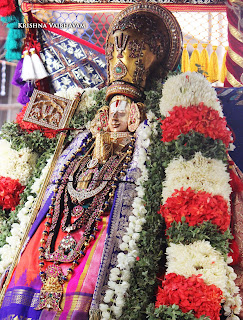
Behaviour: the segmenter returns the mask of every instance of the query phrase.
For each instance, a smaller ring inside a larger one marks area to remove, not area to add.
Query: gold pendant
[[[60,302],[63,293],[62,282],[63,273],[61,267],[57,265],[52,265],[47,268],[46,273],[46,278],[41,289],[38,306],[34,309],[37,310],[47,309],[49,310],[51,309],[55,311],[61,311],[60,306]]]

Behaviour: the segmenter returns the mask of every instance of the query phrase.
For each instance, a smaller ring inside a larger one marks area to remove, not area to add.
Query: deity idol
[[[141,175],[137,166],[139,145],[139,128],[146,117],[143,102],[145,88],[153,77],[161,77],[177,66],[181,51],[181,31],[176,19],[167,9],[156,5],[142,3],[129,6],[116,16],[108,32],[106,46],[108,81],[106,96],[109,105],[100,109],[91,124],[91,132],[85,131],[78,135],[60,156],[46,192],[42,206],[36,220],[33,224],[25,247],[7,289],[0,313],[0,319],[100,319],[99,305],[102,301],[109,276],[110,269],[116,265],[119,247],[132,211],[132,202],[136,195],[135,182]]]

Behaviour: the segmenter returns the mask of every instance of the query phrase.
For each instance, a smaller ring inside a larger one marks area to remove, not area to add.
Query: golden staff
[[[40,91],[35,89],[27,108],[23,120],[37,124],[51,129],[58,130],[63,129],[67,127],[81,99],[81,95],[78,95],[76,99],[73,101],[60,97]],[[1,291],[0,296],[0,308],[2,305],[3,299],[20,256],[23,247],[27,239],[30,230],[39,210],[50,178],[52,174],[58,158],[62,150],[65,138],[67,133],[61,132],[56,146],[51,164],[44,182],[43,183],[32,209],[31,217],[27,227],[20,245],[9,270],[8,275]]]

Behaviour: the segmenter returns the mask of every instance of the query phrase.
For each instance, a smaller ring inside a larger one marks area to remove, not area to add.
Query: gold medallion
[[[37,310],[47,309],[49,310],[51,309],[55,311],[61,311],[60,305],[60,301],[63,293],[62,282],[63,273],[61,267],[57,265],[52,265],[47,268],[46,273],[46,278],[41,289],[38,306],[34,309]]]

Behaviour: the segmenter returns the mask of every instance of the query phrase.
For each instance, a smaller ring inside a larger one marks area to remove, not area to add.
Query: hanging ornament
[[[18,102],[24,105],[30,101],[30,98],[33,92],[34,88],[33,84],[29,81],[27,82],[21,87],[18,98],[17,99]]]
[[[2,64],[1,81],[1,90],[0,94],[1,96],[5,96],[6,94],[6,63],[7,62],[3,61],[0,63]]]
[[[40,58],[35,51],[35,48],[30,48],[31,58],[35,74],[36,78],[36,80],[40,80],[49,76],[49,75],[46,71],[42,62]]]
[[[213,51],[210,57],[209,68],[209,76],[208,80],[212,83],[218,81],[219,79],[219,67],[217,54],[216,52],[217,46],[212,46],[213,50]]]
[[[21,87],[26,83],[22,80],[21,76],[23,64],[23,56],[22,56],[17,65],[15,71],[11,84],[19,87]]]
[[[225,47],[225,53],[223,59],[221,70],[220,77],[220,82],[224,83],[226,76],[227,72],[226,63],[226,58],[228,50],[228,47]]]
[[[200,55],[201,68],[203,71],[203,75],[206,77],[208,77],[209,63],[209,57],[207,49],[206,49],[208,44],[207,43],[203,43],[202,45],[203,49]]]
[[[190,71],[189,70],[190,66],[189,61],[189,55],[187,49],[187,44],[185,44],[183,45],[182,60],[182,67],[181,71],[184,72]]]
[[[200,66],[201,65],[200,60],[200,55],[198,49],[197,50],[198,44],[196,43],[194,44],[193,45],[194,51],[192,53],[190,61],[190,71],[193,72],[193,71],[197,72],[198,70],[198,66]]]
[[[24,58],[23,59],[23,63],[21,77],[23,81],[34,80],[36,79],[36,77],[32,62],[31,58],[27,49],[23,53]]]

